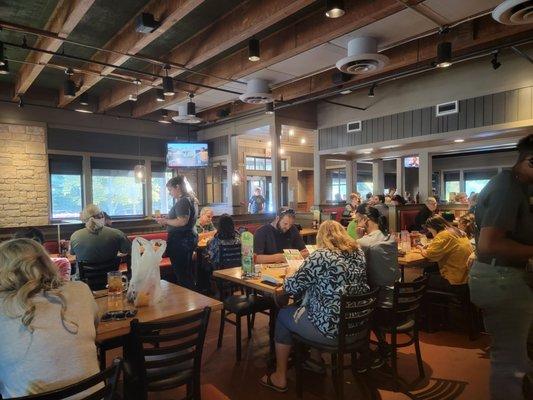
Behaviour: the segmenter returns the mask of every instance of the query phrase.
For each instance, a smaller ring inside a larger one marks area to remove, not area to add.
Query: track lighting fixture
[[[190,93],[189,96],[189,101],[187,104],[187,115],[194,116],[196,115],[195,103],[193,102],[194,94]]]
[[[67,78],[64,83],[64,94],[65,96],[70,98],[74,98],[76,95],[77,88],[75,83],[71,78],[73,74],[73,70],[71,68],[67,68],[65,71]]]
[[[326,0],[326,10],[325,15],[329,18],[337,18],[341,17],[345,14],[345,10],[344,3],[342,0]]]
[[[135,85],[139,86],[141,85],[141,81],[138,79],[134,79],[132,83]]]
[[[451,42],[440,42],[437,47],[437,59],[435,65],[440,68],[444,68],[448,67],[452,65],[452,46]]]
[[[20,94],[17,96],[19,97],[18,106],[19,108],[23,108],[25,105],[23,98],[23,96],[24,95]]]
[[[372,85],[369,90],[368,97],[372,98],[373,97],[375,96],[375,89],[377,85],[375,83],[373,84]]]
[[[156,92],[156,101],[160,102],[164,102],[165,101],[164,94],[163,90],[161,89],[157,89]]]
[[[173,78],[168,75],[168,71],[170,67],[167,63],[164,67],[165,73],[165,75],[162,80],[163,92],[164,96],[174,96],[175,92],[174,91]]]
[[[492,66],[493,69],[496,70],[499,68],[500,68],[501,64],[498,60],[498,52],[495,52],[493,55],[491,62]]]
[[[79,99],[79,103],[76,107],[75,110],[76,112],[85,113],[93,113],[89,106],[89,98],[88,93],[85,92],[80,95]]]
[[[138,98],[138,97],[136,93],[131,93],[133,94],[130,94],[128,100],[130,101],[132,101],[136,102]]]
[[[0,73],[1,75],[5,75],[9,74],[9,67],[8,62],[6,59],[3,64],[4,65],[0,65]]]
[[[272,102],[268,103],[266,103],[265,108],[265,114],[269,115],[273,115],[274,113],[274,103]]]
[[[253,62],[259,61],[260,59],[260,44],[259,40],[255,38],[250,38],[248,44],[248,59]]]
[[[162,110],[161,111],[161,116],[159,120],[160,123],[170,124],[171,122],[171,121],[169,117],[168,112],[168,111],[164,109]]]
[[[4,47],[3,42],[0,41],[0,66],[4,66],[6,63],[6,61],[4,55]]]
[[[89,98],[87,93],[85,92],[80,95],[80,99],[79,103],[84,106],[88,106],[89,104]]]

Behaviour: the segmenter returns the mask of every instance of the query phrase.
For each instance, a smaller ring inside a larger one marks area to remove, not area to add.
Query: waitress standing
[[[170,195],[177,200],[169,212],[167,218],[156,218],[157,222],[163,226],[167,226],[168,237],[167,248],[167,252],[170,258],[173,270],[175,274],[179,285],[190,289],[194,289],[194,281],[192,267],[192,256],[198,241],[198,236],[194,228],[196,220],[196,209],[194,196],[188,192],[186,185],[186,180],[184,176],[179,175],[170,179],[166,185]]]

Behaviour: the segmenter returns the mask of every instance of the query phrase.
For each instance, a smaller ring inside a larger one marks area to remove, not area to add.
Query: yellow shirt
[[[461,237],[447,230],[438,233],[427,248],[426,255],[429,260],[437,262],[439,266],[440,274],[453,285],[466,284],[468,280],[468,272],[467,261],[473,250],[470,241],[467,237]]]

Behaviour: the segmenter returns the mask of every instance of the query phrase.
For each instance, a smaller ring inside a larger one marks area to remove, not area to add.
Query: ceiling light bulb
[[[462,139],[455,139],[454,142],[457,143],[462,143],[466,140]]]
[[[272,102],[268,103],[267,103],[265,107],[265,114],[269,115],[273,115],[274,113],[274,103]]]
[[[289,132],[289,136],[294,136],[294,129],[290,129]]]
[[[345,14],[345,10],[344,3],[342,0],[326,0],[326,10],[325,15],[329,18],[337,18],[341,17]]]
[[[3,42],[0,41],[0,66],[4,66],[6,62],[4,55],[4,47]]]
[[[72,79],[68,78],[67,79],[64,83],[64,93],[65,97],[74,98],[76,95],[76,85],[74,81]]]
[[[305,138],[301,138],[300,143],[303,144],[301,145],[306,144],[306,139]]]
[[[146,169],[145,165],[139,164],[134,166],[134,172],[135,182],[138,183],[145,183],[146,179]]]
[[[282,148],[280,148],[279,153],[283,155],[285,152],[286,151]]]
[[[340,94],[345,95],[352,93],[352,90],[348,89],[341,91]]]
[[[8,62],[6,59],[3,64],[4,65],[0,65],[0,73],[1,75],[5,75],[9,74],[9,67]]]
[[[267,144],[268,147],[271,147],[272,144],[271,141],[268,141]]]
[[[168,114],[168,111],[163,109],[162,111],[161,109],[161,118],[157,121],[161,123],[170,124],[171,122],[171,121]]]
[[[87,93],[83,93],[80,95],[80,99],[79,103],[84,106],[88,106],[89,104],[89,98]]]
[[[368,96],[369,97],[371,98],[375,96],[375,90],[376,84],[374,84],[370,87],[369,91]]]
[[[248,59],[253,62],[256,62],[260,60],[260,44],[259,40],[255,38],[251,38],[248,42]]]
[[[141,85],[141,81],[138,79],[134,79],[132,83],[135,85]]]
[[[138,97],[137,94],[132,93],[132,94],[129,95],[129,100],[132,101],[137,101]]]
[[[156,92],[156,101],[159,102],[163,102],[165,101],[165,97],[162,89],[157,89]]]
[[[164,96],[174,96],[175,92],[174,91],[173,79],[169,76],[165,76],[162,80],[163,92]]]
[[[448,67],[452,65],[452,46],[451,42],[440,42],[437,47],[437,55],[436,66],[440,68],[444,68]]]

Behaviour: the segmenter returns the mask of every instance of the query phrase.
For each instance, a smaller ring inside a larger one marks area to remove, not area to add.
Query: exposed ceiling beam
[[[93,4],[95,0],[61,0],[57,4],[45,27],[46,30],[57,32],[58,36],[64,38],[68,37]],[[53,56],[49,54],[40,53],[32,51],[28,55],[25,60],[32,64],[24,64],[19,71],[16,80],[14,94],[14,99],[20,94],[24,94],[36,79],[45,66]],[[39,37],[34,47],[42,48],[54,52],[58,50],[62,44],[62,40],[56,39]]]
[[[304,8],[314,2],[314,0],[251,0],[243,2],[237,7],[204,29],[188,40],[180,44],[169,53],[167,61],[179,64],[191,69],[226,51]],[[99,100],[99,110],[103,111],[113,108],[122,103],[126,102],[131,92],[131,88],[127,85],[122,85],[109,92]],[[168,72],[172,76],[176,76],[182,73],[182,70],[176,69]],[[192,81],[201,81],[201,77],[197,75],[191,75]],[[150,87],[139,88],[139,94],[149,91]],[[162,84],[159,78],[152,83],[156,86]],[[159,71],[159,75],[164,75],[163,71]]]
[[[152,0],[143,8],[142,12],[153,14],[155,19],[162,23],[154,32],[147,34],[135,32],[136,18],[138,14],[127,23],[104,47],[104,49],[118,51],[124,54],[113,53],[101,51],[95,54],[91,59],[119,66],[129,60],[131,55],[136,54],[155,40],[167,31],[175,24],[204,2],[206,0]],[[104,77],[95,75],[81,75],[76,78],[81,84],[80,88],[76,93],[76,97],[89,89],[101,80]],[[61,92],[58,107],[64,107],[76,98],[74,97],[67,97]],[[109,74],[115,69],[111,67],[98,66],[102,75]]]
[[[278,99],[283,98],[286,105],[294,101],[311,100],[317,96],[326,95],[333,96],[332,91],[339,91],[360,84],[369,86],[373,82],[381,80],[386,81],[391,79],[399,73],[407,73],[415,69],[420,70],[428,69],[432,60],[436,57],[436,46],[439,41],[447,40],[452,42],[453,54],[454,58],[465,56],[478,52],[489,51],[494,48],[511,46],[513,42],[527,39],[533,37],[533,29],[527,25],[511,26],[499,24],[489,16],[485,16],[477,20],[466,22],[456,27],[444,37],[436,34],[385,51],[384,54],[389,57],[390,62],[386,68],[378,73],[360,77],[354,76],[347,82],[342,85],[335,85],[332,80],[332,74],[337,70],[333,68],[323,72],[279,86],[273,90],[274,97]],[[215,121],[219,119],[217,110],[228,107],[227,103],[198,114],[204,121]],[[232,115],[251,111],[254,107],[237,102],[232,105]],[[255,106],[256,111],[265,108]],[[488,63],[487,68],[491,67]]]
[[[405,5],[394,0],[365,0],[354,2],[346,2],[346,14],[342,18],[332,19],[326,18],[323,9],[318,10],[293,23],[278,30],[261,41],[261,60],[257,62],[250,62],[247,57],[247,48],[242,49],[215,63],[201,70],[215,76],[238,78],[245,76],[287,59],[357,29],[405,9]],[[140,116],[185,100],[185,96],[177,95],[164,102],[155,102],[155,93],[149,92],[140,97],[132,114]],[[202,77],[197,79],[202,83],[209,82],[214,86],[223,84],[224,82],[211,77]],[[205,90],[189,85],[182,90],[189,90],[195,93],[201,93]]]

